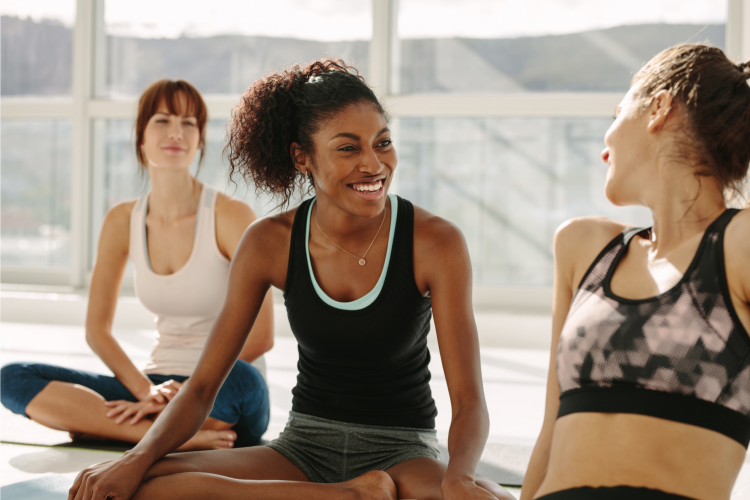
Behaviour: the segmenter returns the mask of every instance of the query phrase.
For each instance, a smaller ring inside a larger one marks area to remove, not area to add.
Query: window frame
[[[94,169],[92,163],[92,132],[94,119],[135,118],[137,99],[105,99],[95,97],[94,67],[103,65],[102,56],[94,50],[96,41],[104,36],[104,0],[77,0],[73,42],[73,70],[72,95],[68,98],[5,97],[0,100],[0,114],[6,119],[71,119],[73,124],[71,175],[70,266],[65,269],[45,269],[26,267],[3,267],[0,277],[1,283],[54,286],[65,285],[78,289],[86,289],[89,282],[93,232],[91,222],[94,197],[91,192]],[[609,117],[622,96],[618,93],[543,93],[511,94],[493,93],[471,94],[392,94],[387,91],[393,75],[391,70],[396,48],[398,0],[372,0],[373,26],[370,48],[368,81],[382,97],[392,117]],[[475,303],[479,307],[505,307],[548,310],[551,291],[545,288],[513,287],[493,287],[477,286]],[[728,0],[725,48],[730,58],[750,60],[750,0]],[[239,95],[214,96],[208,95],[205,99],[211,118],[229,118],[232,107],[238,102]]]

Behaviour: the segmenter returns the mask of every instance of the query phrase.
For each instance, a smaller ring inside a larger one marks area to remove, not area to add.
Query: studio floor
[[[484,467],[486,476],[503,469],[510,474],[523,469],[542,422],[548,355],[545,350],[484,347],[481,353],[485,390],[491,418],[490,435],[480,471]],[[2,363],[17,361],[37,361],[105,373],[109,371],[87,346],[82,327],[15,323],[1,323],[0,359]],[[64,447],[34,446],[17,444],[20,440],[13,433],[14,426],[6,424],[15,417],[3,408],[0,417],[2,443],[0,447],[0,487],[53,472],[72,478],[82,469],[92,464],[116,458],[121,453]],[[271,423],[264,438],[271,441],[283,429],[291,404],[291,391],[296,379],[297,350],[295,340],[287,336],[278,336],[273,350],[266,355],[267,375],[271,396]],[[431,342],[432,365],[432,389],[439,411],[436,424],[441,443],[445,447],[450,421],[450,402],[438,350],[433,338]],[[125,350],[138,365],[145,365],[154,334],[148,330],[119,329],[114,332]],[[745,466],[732,495],[732,500],[750,500],[750,467]],[[58,433],[39,426],[38,433]],[[520,488],[508,488],[514,495],[520,496]],[[65,433],[59,433],[60,440],[67,440]]]

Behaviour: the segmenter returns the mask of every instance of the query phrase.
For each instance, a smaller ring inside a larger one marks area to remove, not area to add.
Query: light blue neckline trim
[[[308,268],[313,286],[318,296],[327,304],[338,309],[351,311],[363,309],[373,303],[379,295],[383,287],[389,265],[396,225],[398,206],[398,201],[396,195],[389,194],[391,209],[391,222],[389,232],[389,238],[386,256],[381,275],[374,288],[364,296],[352,302],[339,302],[329,297],[322,289],[319,285],[314,275],[311,263],[309,248],[310,229],[312,209],[315,202],[315,197],[310,204],[307,216],[305,239],[305,249]]]
[[[152,273],[157,274],[153,271],[150,260],[147,243],[147,234],[146,217],[148,212],[150,192],[144,196],[145,203],[143,219],[143,239],[145,260],[147,267]],[[193,248],[188,261],[194,252],[198,239],[198,225],[200,218],[200,214],[201,202],[199,201],[196,213],[196,220],[195,224]],[[201,185],[201,191],[200,198],[207,199],[205,185]],[[157,275],[160,276],[170,276],[175,273],[168,275]]]

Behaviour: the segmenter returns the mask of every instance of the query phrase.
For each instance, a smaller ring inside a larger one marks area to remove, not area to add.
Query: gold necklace
[[[378,229],[375,236],[369,246],[364,255],[360,258],[338,245],[338,244],[327,235],[322,230],[319,225],[317,217],[317,210],[315,214],[315,219],[316,225],[321,233],[328,239],[336,246],[343,251],[354,257],[358,259],[359,265],[364,266],[366,263],[365,257],[374,243],[379,233],[382,228],[388,210],[387,207],[384,211],[384,216]]]

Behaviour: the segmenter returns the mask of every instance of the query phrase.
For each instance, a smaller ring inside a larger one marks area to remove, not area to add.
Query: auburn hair
[[[147,168],[147,160],[141,146],[143,145],[145,129],[149,121],[158,111],[160,105],[164,102],[170,114],[196,117],[197,125],[200,132],[200,140],[199,145],[200,149],[199,166],[205,156],[205,133],[208,116],[207,108],[201,95],[194,86],[183,80],[176,80],[162,79],[151,84],[142,94],[139,101],[137,118],[135,124],[135,143],[137,159],[142,170]],[[183,95],[185,99],[187,108],[182,110],[180,100]]]

